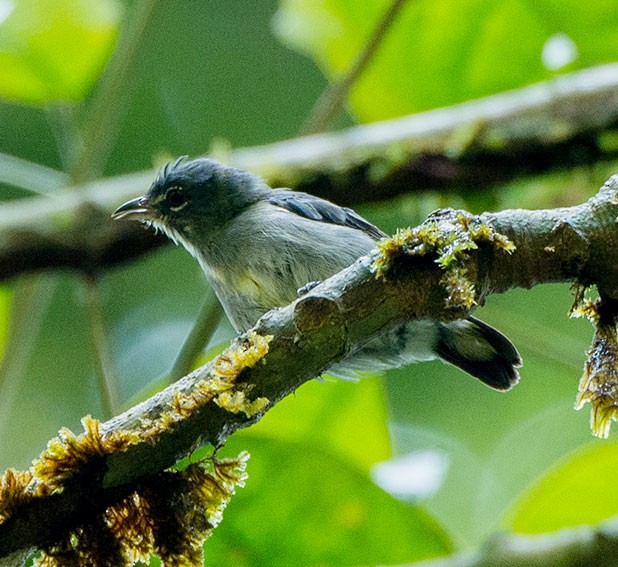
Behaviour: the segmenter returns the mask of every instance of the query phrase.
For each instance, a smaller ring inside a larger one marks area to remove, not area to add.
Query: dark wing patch
[[[269,202],[274,205],[285,209],[298,215],[312,220],[344,226],[362,231],[375,240],[379,240],[387,235],[377,227],[367,221],[350,208],[339,206],[315,196],[298,192],[286,191],[274,195],[269,198]]]

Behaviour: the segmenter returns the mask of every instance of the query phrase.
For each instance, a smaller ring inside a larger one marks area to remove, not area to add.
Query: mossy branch
[[[613,64],[585,70],[524,88],[449,107],[386,121],[357,126],[343,131],[303,137],[267,145],[213,153],[222,161],[264,176],[273,186],[289,187],[327,198],[341,205],[351,205],[419,190],[473,189],[520,176],[615,158],[618,150],[611,134],[618,120],[618,64]],[[154,177],[154,172],[148,171],[99,180],[76,187],[56,190],[64,178],[61,173],[43,172],[40,167],[0,155],[11,166],[4,172],[0,168],[0,181],[41,191],[42,175],[48,176],[53,195],[4,203],[0,215],[0,280],[28,271],[69,268],[91,274],[148,252],[165,242],[165,238],[155,239],[136,224],[113,223],[108,215],[117,205],[145,191]]]
[[[86,432],[77,436],[64,430],[26,473],[10,472],[0,484],[0,558],[29,547],[53,547],[69,532],[86,524],[135,493],[141,496],[149,481],[200,445],[220,446],[233,432],[256,422],[270,407],[380,332],[404,320],[432,317],[447,320],[464,316],[476,305],[482,304],[490,294],[552,282],[569,282],[584,286],[596,285],[607,311],[618,299],[618,176],[614,176],[590,201],[575,207],[539,211],[511,210],[474,216],[462,211],[444,210],[436,212],[422,225],[381,243],[379,248],[284,308],[268,312],[250,332],[238,338],[222,355],[139,405],[105,423],[84,421]],[[464,289],[460,297],[446,290]],[[616,319],[605,314],[605,324]]]

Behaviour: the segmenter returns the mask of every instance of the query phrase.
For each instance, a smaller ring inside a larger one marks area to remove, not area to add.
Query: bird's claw
[[[297,289],[297,297],[301,297],[305,295],[321,283],[321,281],[312,281]]]

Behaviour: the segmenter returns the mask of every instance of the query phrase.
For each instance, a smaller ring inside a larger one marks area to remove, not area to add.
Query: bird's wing
[[[367,221],[350,208],[341,207],[323,199],[304,193],[289,191],[282,191],[271,196],[268,201],[274,205],[280,207],[305,218],[312,220],[344,226],[362,231],[375,240],[379,240],[387,235],[377,227]]]

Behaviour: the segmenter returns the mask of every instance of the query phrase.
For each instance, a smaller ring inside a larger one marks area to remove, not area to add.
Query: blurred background
[[[129,252],[131,244],[118,239],[115,264],[71,270],[54,259],[54,244],[116,237],[108,214],[127,197],[141,195],[162,163],[179,155],[214,155],[225,161],[238,148],[285,140],[316,128],[308,118],[324,90],[344,77],[393,2],[385,0],[261,0],[254,2],[199,0],[0,0],[0,247],[5,250],[0,298],[0,467],[26,467],[63,425],[79,432],[79,418],[87,413],[104,420],[165,386],[175,361],[201,311],[212,309],[213,297],[196,262],[184,250],[165,243],[146,253]],[[567,285],[548,285],[493,297],[474,314],[508,334],[525,359],[518,387],[501,395],[440,362],[417,365],[355,383],[332,381],[308,383],[268,413],[258,425],[234,435],[221,454],[250,451],[249,481],[230,503],[223,522],[204,547],[207,565],[393,565],[476,548],[492,533],[503,530],[534,534],[604,520],[618,513],[616,441],[596,439],[590,434],[588,409],[575,413],[573,405],[592,330],[586,321],[567,319],[573,297]],[[321,128],[336,130],[452,105],[544,81],[550,81],[615,61],[618,50],[618,12],[614,1],[545,0],[535,3],[500,0],[404,1],[361,75],[346,89],[343,107]],[[360,203],[350,188],[344,200],[387,232],[420,223],[436,207],[453,206],[476,212],[506,208],[547,208],[578,204],[590,197],[617,168],[618,134],[612,121],[564,140],[564,153],[537,143],[531,156],[521,149],[497,157],[473,151],[474,171],[484,173],[472,184],[455,175],[417,183],[387,200],[378,191]],[[218,352],[233,335],[228,323],[221,321],[196,365]],[[474,138],[475,128],[456,134],[458,149]],[[19,245],[36,240],[26,258]],[[320,186],[317,174],[308,185]]]

